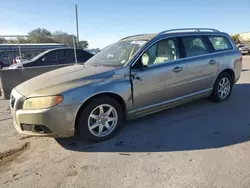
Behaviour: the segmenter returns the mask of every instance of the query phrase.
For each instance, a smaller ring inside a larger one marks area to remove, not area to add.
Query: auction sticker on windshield
[[[147,41],[132,41],[131,44],[136,44],[140,45],[140,46],[145,44]]]

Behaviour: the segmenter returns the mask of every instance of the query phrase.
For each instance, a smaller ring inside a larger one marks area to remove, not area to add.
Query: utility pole
[[[76,49],[76,42],[74,34],[72,37],[73,39],[74,50],[75,64],[77,64],[78,63]]]
[[[20,44],[19,38],[17,37],[18,44],[19,54],[20,58],[22,58],[22,56]],[[23,67],[24,69],[23,64],[21,61],[22,67],[22,69]]]
[[[17,38],[18,44],[19,53],[20,59],[22,56],[21,49],[20,45],[19,38]]]
[[[78,22],[78,15],[77,4],[75,4],[75,8],[76,18],[76,23],[77,37],[77,42],[76,40],[77,45],[76,45],[78,49],[79,47],[79,35]]]

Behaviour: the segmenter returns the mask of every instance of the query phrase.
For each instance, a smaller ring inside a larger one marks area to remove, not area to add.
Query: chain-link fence
[[[82,63],[86,62],[89,58],[93,56],[92,54],[84,50],[80,49],[78,44],[74,35],[53,35],[53,40],[43,39],[35,39],[42,42],[35,42],[37,43],[32,42],[32,38],[28,36],[0,36],[0,68],[18,68],[40,66],[58,65],[65,64]]]

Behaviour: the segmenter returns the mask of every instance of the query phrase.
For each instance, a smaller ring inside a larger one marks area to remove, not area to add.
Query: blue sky
[[[126,36],[136,34],[158,32],[165,29],[189,27],[212,27],[230,33],[250,32],[250,0],[242,0],[238,1],[234,0],[38,0],[0,0],[0,15],[1,19],[0,30],[0,35],[15,34],[26,34],[31,30],[38,27],[49,29],[51,31],[61,30],[72,34],[76,34],[75,22],[74,4],[78,4],[80,40],[89,40],[90,47],[99,47],[101,48]]]

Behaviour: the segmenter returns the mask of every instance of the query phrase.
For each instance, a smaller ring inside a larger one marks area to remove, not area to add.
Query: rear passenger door
[[[188,89],[185,94],[193,94],[199,92],[204,92],[212,88],[215,79],[218,71],[219,69],[219,61],[215,56],[210,53],[212,49],[207,40],[204,36],[187,36],[185,37],[181,37],[184,48],[185,60],[187,65],[186,76],[187,84],[189,85]]]
[[[61,54],[60,52],[61,55],[58,56],[58,64],[71,64],[75,63],[74,52],[74,50],[72,49],[65,49],[61,50]]]

